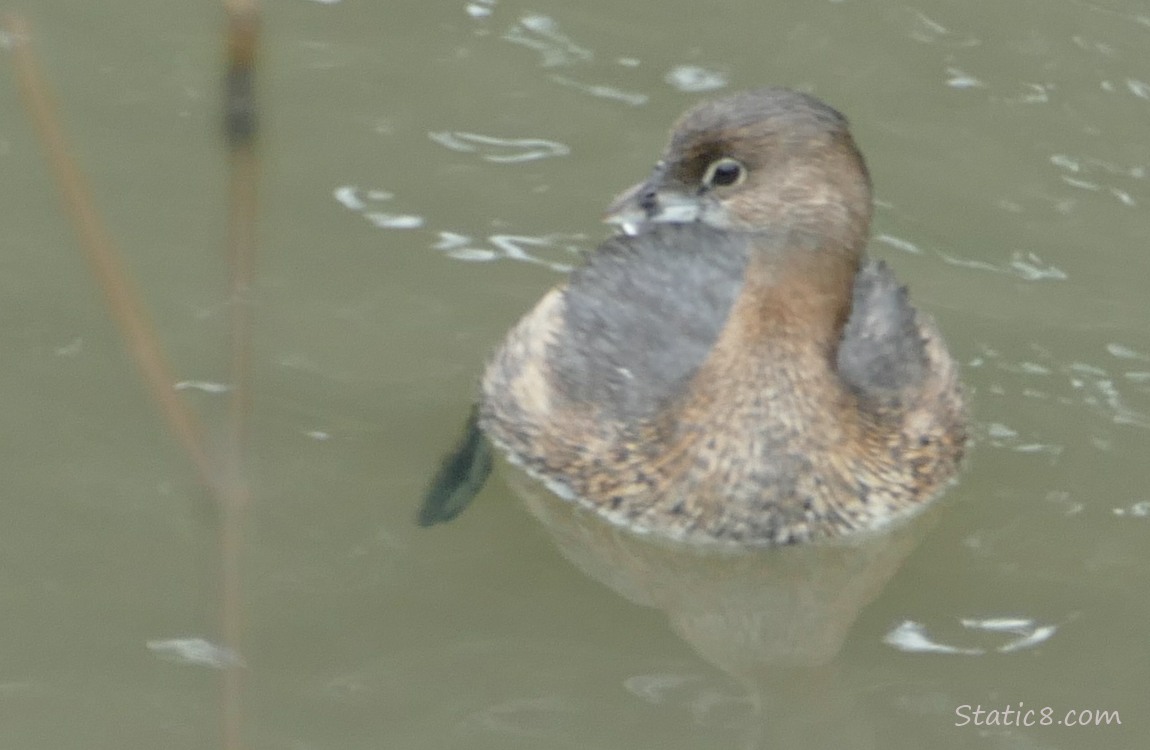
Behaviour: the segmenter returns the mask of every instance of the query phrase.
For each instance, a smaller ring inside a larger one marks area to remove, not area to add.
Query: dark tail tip
[[[420,526],[426,527],[450,521],[466,509],[481,490],[493,466],[492,446],[479,428],[478,419],[478,407],[471,413],[460,441],[444,459],[426,494],[417,519]]]

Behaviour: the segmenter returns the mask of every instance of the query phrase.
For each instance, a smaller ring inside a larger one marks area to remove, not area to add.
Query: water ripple
[[[1063,270],[1045,261],[1034,252],[1013,251],[1010,262],[1003,264],[996,264],[988,261],[969,259],[951,255],[941,251],[935,251],[939,258],[949,265],[962,268],[1016,276],[1028,281],[1066,280],[1068,276]]]
[[[493,11],[493,7],[495,4],[495,0],[477,0],[474,2],[470,2],[465,5],[465,11],[473,18],[484,18],[490,16]]]
[[[1150,517],[1150,501],[1138,501],[1127,507],[1114,508],[1112,512],[1116,516],[1122,517],[1145,518]]]
[[[541,55],[541,64],[545,67],[565,66],[594,59],[591,51],[578,45],[559,31],[558,23],[550,17],[542,14],[531,14],[523,17],[502,36],[505,41],[532,49]]]
[[[538,138],[504,138],[460,131],[449,131],[435,132],[428,132],[428,137],[434,142],[456,152],[465,153],[477,153],[482,160],[494,163],[519,163],[569,155],[570,149],[565,144]]]
[[[1124,205],[1134,207],[1138,202],[1126,188],[1107,183],[1111,180],[1143,180],[1146,176],[1146,167],[1141,164],[1130,166],[1123,166],[1093,157],[1083,157],[1062,153],[1056,153],[1049,156],[1050,163],[1062,171],[1061,179],[1063,183],[1080,190],[1091,192],[1108,194]]]
[[[642,106],[650,100],[648,95],[636,92],[630,92],[613,86],[601,84],[589,84],[580,82],[565,76],[553,75],[550,79],[559,84],[595,97],[619,101],[634,106]]]
[[[914,41],[924,44],[940,44],[954,48],[963,48],[977,46],[982,43],[976,38],[971,36],[958,37],[948,28],[940,22],[915,9],[905,8],[899,11],[900,15],[904,16],[908,36]]]
[[[493,234],[478,240],[467,234],[451,230],[437,229],[430,243],[431,248],[451,258],[467,262],[485,262],[509,260],[541,265],[559,273],[568,273],[572,268],[571,259],[583,251],[586,240],[586,235],[554,233],[539,236],[503,233]],[[423,229],[427,221],[421,215],[384,212],[375,209],[377,204],[394,200],[396,196],[389,191],[376,189],[364,190],[354,185],[344,185],[333,190],[333,198],[342,206],[380,229],[399,230]]]
[[[693,65],[680,65],[671,69],[665,77],[666,82],[680,91],[691,93],[710,91],[722,88],[728,85],[728,78],[724,73]]]
[[[945,642],[941,637],[932,635],[922,623],[910,620],[903,621],[884,636],[883,642],[900,651],[912,653],[931,653],[978,656],[994,652],[1009,653],[1032,648],[1048,640],[1057,632],[1058,626],[1039,623],[1031,618],[1013,617],[992,618],[960,618],[958,622],[963,630],[952,634],[946,640],[962,642],[970,639],[973,632],[978,643],[961,645]]]
[[[985,84],[979,79],[957,68],[951,67],[946,70],[949,77],[945,85],[955,89],[968,89],[985,87]]]
[[[506,259],[542,265],[560,273],[569,272],[573,266],[567,262],[552,260],[538,253],[545,250],[549,255],[558,252],[565,258],[579,253],[582,248],[580,242],[586,238],[582,235],[566,234],[550,234],[541,236],[501,234],[491,235],[479,243],[487,242],[488,247],[476,247],[476,240],[469,236],[453,232],[440,232],[438,240],[432,247],[455,259],[473,262],[487,262]]]
[[[561,30],[560,23],[550,15],[534,13],[521,16],[499,37],[502,41],[532,50],[539,54],[539,66],[543,68],[573,68],[597,64],[596,54],[588,46],[581,44]],[[619,102],[632,106],[644,106],[651,98],[648,94],[602,80],[583,80],[586,76],[553,73],[548,76],[552,82],[590,96]],[[725,88],[729,81],[727,74],[718,70],[693,64],[680,64],[670,67],[664,77],[666,83],[677,91],[696,93]],[[620,68],[628,70],[638,69],[642,64],[641,59],[628,55],[614,57],[610,63],[611,71],[599,74],[599,77],[616,77]],[[495,2],[472,2],[465,6],[468,14],[480,21],[484,21],[493,14]],[[484,36],[488,34],[487,23],[483,24],[476,33]],[[605,64],[600,62],[597,67],[601,70]]]
[[[147,641],[146,645],[148,649],[162,659],[188,665],[203,666],[219,669],[224,669],[237,666],[244,666],[243,660],[235,651],[199,637],[189,638],[157,639]]]
[[[417,229],[424,225],[424,217],[413,214],[385,212],[372,209],[374,204],[391,201],[395,197],[392,192],[381,190],[362,190],[356,186],[346,185],[333,189],[333,198],[347,209],[362,216],[366,220],[378,228],[397,229]]]
[[[1097,364],[1078,361],[1059,362],[1051,352],[1038,345],[1031,345],[1030,354],[1033,359],[1009,360],[992,348],[983,346],[980,355],[967,364],[973,369],[987,366],[1025,379],[1016,389],[1024,398],[1049,401],[1068,406],[1082,405],[1115,425],[1150,429],[1150,415],[1130,402],[1150,393],[1147,383],[1150,378],[1142,378],[1145,368],[1127,369],[1127,363],[1150,361],[1150,357],[1133,348],[1117,342],[1111,342],[1104,345],[1105,350],[1120,363],[1118,374]],[[987,428],[992,445],[1025,452],[1049,452],[1056,447],[1021,438],[1012,428],[996,423]],[[1009,389],[1000,382],[992,382],[988,390],[995,395],[1005,395]],[[1109,441],[1094,444],[1100,449],[1107,449]]]
[[[884,244],[901,251],[912,254],[921,254],[922,250],[916,245],[913,242],[887,234],[878,234],[873,238],[875,242]]]

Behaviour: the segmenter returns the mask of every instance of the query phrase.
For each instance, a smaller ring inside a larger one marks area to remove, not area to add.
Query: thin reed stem
[[[227,17],[226,69],[224,83],[224,130],[229,153],[229,188],[227,249],[230,271],[231,401],[229,407],[225,460],[226,464],[220,534],[221,566],[221,627],[224,644],[235,653],[240,653],[243,629],[242,612],[242,559],[244,516],[251,497],[245,469],[250,432],[252,339],[252,288],[254,284],[257,234],[259,160],[256,151],[258,127],[255,93],[255,64],[258,47],[259,16],[255,0],[224,0]],[[243,667],[233,666],[224,671],[222,687],[224,748],[231,750],[242,748],[242,711]]]
[[[169,428],[193,463],[203,484],[215,491],[217,476],[207,450],[201,423],[173,387],[176,379],[124,263],[97,210],[82,173],[72,155],[47,87],[32,51],[28,26],[19,16],[9,15],[4,25],[10,40],[12,59],[22,99],[45,152],[67,215],[71,221],[85,255],[103,293],[112,318],[120,332],[129,354]]]

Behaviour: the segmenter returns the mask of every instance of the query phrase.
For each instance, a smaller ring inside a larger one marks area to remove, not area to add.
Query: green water
[[[746,2],[336,3],[268,2],[261,90],[265,128],[252,478],[258,495],[249,517],[245,561],[245,714],[250,747],[539,748],[859,747],[1142,748],[1150,739],[1146,579],[1150,569],[1150,309],[1145,302],[1150,158],[1150,11],[1140,2]],[[612,195],[647,172],[674,117],[701,95],[773,83],[806,88],[847,113],[870,165],[879,198],[874,246],[940,322],[973,394],[976,439],[963,480],[899,559],[827,573],[814,584],[732,563],[732,571],[623,548],[516,497],[504,469],[456,524],[428,531],[413,524],[420,492],[462,424],[482,361],[507,327],[605,233],[597,219]],[[215,532],[193,473],[147,403],[63,219],[39,150],[8,78],[0,88],[0,415],[5,498],[0,508],[0,746],[28,748],[203,748],[217,745],[217,671],[161,658],[148,642],[200,637],[216,641]],[[97,198],[146,296],[181,379],[211,383],[226,379],[222,162],[217,141],[218,9],[210,3],[52,0],[27,10],[62,116]],[[1120,727],[962,726],[961,706],[1119,711]],[[191,389],[186,393],[216,423],[221,397]]]

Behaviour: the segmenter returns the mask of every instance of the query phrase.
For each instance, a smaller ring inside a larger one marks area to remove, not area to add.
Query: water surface
[[[251,747],[541,748],[854,747],[1135,748],[1147,743],[1150,493],[1150,312],[1145,302],[1150,158],[1150,14],[1141,2],[816,2],[802,3],[590,2],[328,3],[289,0],[268,4],[263,95],[266,129],[253,478],[257,491],[246,548],[247,714]],[[973,393],[976,441],[963,481],[898,562],[877,565],[868,589],[780,587],[759,615],[731,606],[767,592],[724,570],[726,590],[706,578],[636,577],[651,561],[608,542],[602,557],[586,558],[594,533],[540,522],[512,492],[503,471],[457,523],[428,532],[413,525],[420,491],[462,423],[482,361],[505,329],[605,233],[597,218],[611,196],[647,172],[675,115],[704,95],[769,83],[808,89],[847,113],[872,170],[879,200],[873,244],[943,327]],[[147,647],[181,637],[215,641],[215,530],[193,473],[147,404],[63,220],[37,147],[10,85],[0,86],[0,193],[6,208],[0,264],[0,453],[7,490],[1,525],[0,743],[13,747],[206,747],[216,742],[216,672]],[[211,384],[225,379],[222,169],[216,125],[220,13],[209,3],[56,0],[31,11],[40,53],[93,188],[150,304],[181,378]],[[1121,727],[960,726],[959,707],[1019,708],[1118,710]],[[217,418],[220,398],[192,388],[192,401]]]

